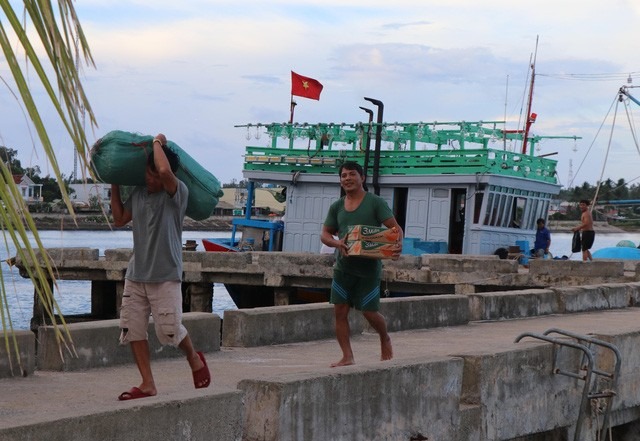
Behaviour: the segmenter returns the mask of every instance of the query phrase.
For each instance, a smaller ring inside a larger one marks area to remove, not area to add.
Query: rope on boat
[[[590,208],[591,213],[595,206],[598,196],[598,194],[602,184],[602,178],[603,178],[607,162],[611,147],[612,140],[617,118],[617,112],[619,100],[616,100],[615,109],[609,139],[601,172],[593,199]]]

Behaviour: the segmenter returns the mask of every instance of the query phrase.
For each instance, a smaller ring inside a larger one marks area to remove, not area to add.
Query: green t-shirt
[[[393,213],[384,199],[374,194],[366,193],[362,201],[356,210],[349,212],[345,210],[343,197],[331,204],[326,218],[323,224],[327,227],[337,229],[339,238],[342,239],[347,235],[349,225],[360,225],[381,226],[383,222],[393,217]],[[337,253],[335,269],[342,271],[349,274],[368,277],[369,276],[380,277],[381,269],[381,261],[377,259],[358,257],[344,257],[339,253]]]

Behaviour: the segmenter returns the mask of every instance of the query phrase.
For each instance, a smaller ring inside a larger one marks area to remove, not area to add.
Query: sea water
[[[15,329],[29,329],[29,323],[32,316],[33,300],[33,285],[31,281],[20,276],[16,268],[10,267],[5,261],[15,255],[15,249],[11,243],[8,250],[3,248],[0,254],[0,261],[12,322]],[[102,257],[106,249],[131,248],[133,243],[131,231],[41,231],[39,235],[44,246],[49,248],[66,247],[82,247],[97,248]],[[60,280],[58,284],[58,288],[54,294],[64,315],[88,314],[91,309],[90,281],[82,281]],[[556,257],[566,256],[572,260],[581,260],[581,253],[571,253],[572,233],[552,233],[550,252]],[[616,233],[600,234],[596,233],[596,237],[592,251],[602,248],[616,246],[621,240],[631,240],[637,247],[640,243],[640,233]],[[215,283],[212,310],[222,318],[225,310],[237,309],[227,292],[223,284]],[[198,245],[197,251],[203,250],[201,239],[209,237],[230,238],[230,232],[184,231],[183,236],[183,244],[188,240],[195,240]]]
[[[15,248],[12,243],[7,247],[0,246],[0,262],[11,319],[14,329],[20,330],[29,329],[29,325],[33,312],[34,289],[31,280],[23,278],[19,275],[17,268],[9,266],[6,260],[15,256]],[[117,230],[115,231],[39,231],[39,237],[45,248],[74,247],[84,247],[98,249],[100,256],[104,256],[106,249],[127,248],[132,248],[133,244],[132,232],[128,230]],[[86,314],[91,312],[91,281],[59,280],[54,295],[62,313],[66,315]],[[215,283],[212,310],[222,318],[225,310],[237,309],[233,301],[228,294],[223,284]],[[231,232],[201,231],[185,231],[182,236],[184,244],[187,240],[195,240],[198,245],[195,251],[204,251],[201,238],[230,238]],[[36,245],[32,235],[29,235],[31,246]]]

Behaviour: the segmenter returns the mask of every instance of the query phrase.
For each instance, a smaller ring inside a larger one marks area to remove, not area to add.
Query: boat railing
[[[555,160],[533,154],[534,148],[544,138],[577,138],[558,136],[531,136],[528,140],[531,149],[529,154],[518,153],[516,143],[524,138],[521,130],[503,130],[504,121],[482,121],[470,122],[461,121],[457,122],[381,123],[378,147],[380,161],[379,175],[404,174],[461,174],[490,173],[527,178],[557,184]],[[369,144],[369,153],[373,154],[372,142],[379,124],[358,122],[354,124],[340,123],[292,123],[250,124],[239,126],[247,129],[247,139],[251,140],[254,129],[257,140],[266,132],[268,139],[265,147],[246,146],[244,170],[292,172],[334,173],[344,160],[361,160]]]
[[[543,182],[556,183],[556,161],[545,158],[535,157],[497,149],[457,149],[453,150],[380,150],[379,172],[381,176],[398,174],[409,175],[454,174],[465,174],[488,173],[527,178]],[[247,146],[244,164],[244,170],[293,173],[298,171],[302,172],[335,174],[342,163],[349,160],[361,161],[364,153],[358,149],[327,150],[289,149],[267,147]]]

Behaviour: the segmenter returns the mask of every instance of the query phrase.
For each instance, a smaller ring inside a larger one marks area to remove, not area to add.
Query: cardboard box
[[[353,225],[348,227],[347,241],[363,241],[383,243],[396,243],[399,238],[399,231],[395,228],[389,229],[385,227],[381,227],[362,225]]]
[[[392,259],[396,245],[395,243],[387,243],[357,240],[355,241],[347,241],[348,249],[348,256],[355,256],[378,259]]]

